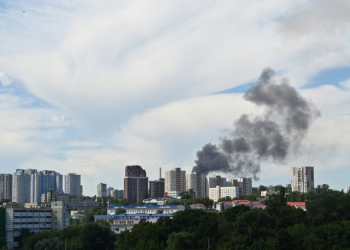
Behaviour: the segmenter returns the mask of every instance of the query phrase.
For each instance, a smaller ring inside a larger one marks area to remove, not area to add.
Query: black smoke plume
[[[315,108],[313,104],[304,99],[293,87],[289,85],[286,79],[277,82],[274,78],[275,72],[271,69],[267,67],[262,73],[259,79],[244,95],[244,99],[257,105],[265,107],[265,111],[263,115],[257,116],[242,115],[234,124],[232,136],[221,139],[218,145],[210,144],[210,143],[203,146],[202,150],[197,151],[197,160],[195,160],[196,166],[193,167],[193,171],[199,171],[202,173],[207,174],[212,171],[229,172],[235,175],[252,175],[256,181],[259,179],[258,174],[261,168],[260,165],[263,160],[271,160],[282,164],[290,152],[296,153],[298,147],[314,119],[320,116],[320,112]]]

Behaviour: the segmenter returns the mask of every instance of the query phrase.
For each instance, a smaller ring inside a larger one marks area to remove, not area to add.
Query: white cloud
[[[348,89],[350,89],[350,78],[346,80],[339,83],[340,85]]]
[[[1,72],[0,73],[0,83],[4,86],[6,87],[7,86],[11,84],[12,82],[12,81],[5,73]]]
[[[0,94],[0,149],[8,155],[0,159],[13,169],[18,166],[42,169],[55,167],[64,174],[71,171],[82,173],[86,193],[95,194],[95,184],[102,182],[121,187],[125,165],[139,164],[145,167],[151,178],[157,178],[159,166],[165,170],[174,167],[192,168],[196,151],[207,142],[215,142],[241,113],[255,113],[261,110],[244,101],[239,94],[209,95],[256,79],[264,67],[271,67],[289,77],[293,86],[304,86],[315,75],[323,69],[348,66],[350,62],[348,2],[338,1],[308,1],[304,4],[297,4],[293,1],[286,1],[282,4],[278,1],[226,1],[218,3],[210,1],[170,2],[149,1],[117,2],[76,1],[68,3],[43,1],[10,3],[1,13],[0,40],[0,82],[9,90],[9,79],[18,79],[24,84],[24,90],[54,106],[36,105],[32,99],[17,93]],[[266,162],[261,177],[289,175],[289,164],[301,164],[305,161],[331,168],[346,164],[347,158],[345,152],[349,147],[344,134],[348,133],[349,93],[330,86],[324,86],[316,89],[303,90],[303,94],[317,105],[323,114],[312,128],[306,142],[308,148],[314,148],[313,153],[297,160],[289,159],[285,166],[274,171],[275,165]],[[331,157],[314,157],[319,152],[326,152],[330,147],[337,156],[334,162]]]
[[[106,144],[97,142],[91,141],[70,141],[68,144],[68,146],[73,147],[96,147],[100,148],[106,146],[104,145]]]

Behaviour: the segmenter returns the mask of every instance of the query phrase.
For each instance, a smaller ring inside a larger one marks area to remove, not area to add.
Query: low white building
[[[149,199],[144,199],[143,202],[147,204],[151,204],[164,205],[169,202],[175,199],[173,198],[157,198],[153,199],[151,198],[147,198]]]
[[[238,198],[239,196],[239,187],[232,186],[230,187],[223,187],[217,186],[214,188],[209,188],[209,199],[211,199],[215,202],[216,202],[221,198],[230,197],[231,199]]]
[[[166,214],[162,213],[164,214],[130,214],[108,215],[94,215],[95,221],[98,220],[104,220],[109,222],[113,221],[113,222],[110,226],[113,232],[117,234],[119,234],[124,231],[127,230],[131,230],[134,225],[139,224],[140,221],[143,220],[146,222],[152,223],[156,223],[159,218],[163,217],[167,217],[171,218],[174,216],[171,214]]]
[[[181,191],[169,191],[164,193],[166,194],[164,195],[178,199],[182,199],[181,198],[180,194],[184,192]]]
[[[261,197],[266,197],[264,196],[275,194],[276,192],[271,190],[267,190],[265,191],[261,191]]]
[[[122,208],[126,210],[126,214],[156,214],[158,210],[162,210],[164,214],[172,214],[178,211],[182,211],[185,210],[185,207],[181,205],[145,205],[143,206],[112,206],[108,207],[107,211],[107,215],[115,215],[115,211],[119,208]]]

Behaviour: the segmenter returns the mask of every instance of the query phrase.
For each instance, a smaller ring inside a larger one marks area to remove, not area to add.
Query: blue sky
[[[172,2],[143,1],[121,2],[71,1],[66,3],[45,1],[0,1],[0,145],[1,172],[12,173],[17,168],[53,169],[63,174],[74,172],[82,174],[85,195],[95,195],[97,183],[102,182],[119,189],[123,188],[124,166],[137,163],[145,168],[150,179],[158,179],[158,169],[162,166],[162,173],[177,166],[191,171],[197,152],[206,143],[216,143],[231,130],[236,119],[243,114],[257,115],[265,111],[242,99],[242,95],[258,78],[264,68],[271,67],[277,72],[276,80],[284,78],[320,110],[322,115],[313,123],[299,148],[300,155],[290,154],[283,163],[261,162],[260,180],[252,185],[286,184],[291,178],[291,167],[310,165],[315,167],[316,184],[328,183],[333,189],[343,189],[350,184],[345,177],[349,175],[350,125],[350,44],[350,4],[342,0],[306,1],[285,1],[281,3],[277,1],[223,1],[216,3],[209,1]],[[222,174],[228,178],[241,177]]]

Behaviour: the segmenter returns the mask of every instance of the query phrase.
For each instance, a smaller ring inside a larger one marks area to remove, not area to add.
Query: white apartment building
[[[192,173],[188,174],[186,174],[186,190],[188,190],[192,189],[195,194],[196,197],[205,197],[206,195],[206,179],[205,174],[203,174],[200,172],[196,171],[192,171]]]
[[[216,202],[221,198],[230,197],[231,199],[238,198],[239,196],[239,187],[232,186],[230,187],[222,187],[218,185],[214,188],[209,188],[209,199],[211,199],[215,202]]]
[[[106,191],[107,192],[107,196],[113,197],[113,192],[114,188],[112,187],[108,187]]]
[[[168,193],[173,191],[184,192],[186,191],[186,171],[182,170],[179,168],[175,168],[173,169],[165,172],[165,192],[167,192]]]
[[[292,192],[296,191],[304,193],[314,189],[314,167],[308,166],[304,166],[302,167],[293,167],[292,170]]]
[[[101,183],[100,182],[97,186],[97,197],[106,197],[107,195],[107,184]]]
[[[77,173],[68,173],[70,174],[65,175],[65,193],[74,196],[80,196],[84,193],[82,193],[82,188],[83,188],[81,184],[81,176],[76,174]]]
[[[167,196],[172,197],[177,199],[181,199],[180,193],[181,195],[182,191],[168,191],[170,192],[166,192]]]
[[[252,195],[252,178],[249,178],[241,177],[237,179],[237,184],[240,189],[240,195],[244,195],[244,196],[248,195]]]
[[[13,174],[12,179],[12,202],[14,202],[19,203],[23,205],[26,203],[30,203],[31,185],[31,175],[37,172],[37,170],[33,169],[16,169],[16,172]]]
[[[222,186],[220,187],[232,186],[232,183],[226,181],[226,178],[222,177],[218,175],[217,176],[211,177],[207,177],[206,180],[206,196],[210,197],[209,196],[209,189],[212,188],[216,188],[217,185]]]

